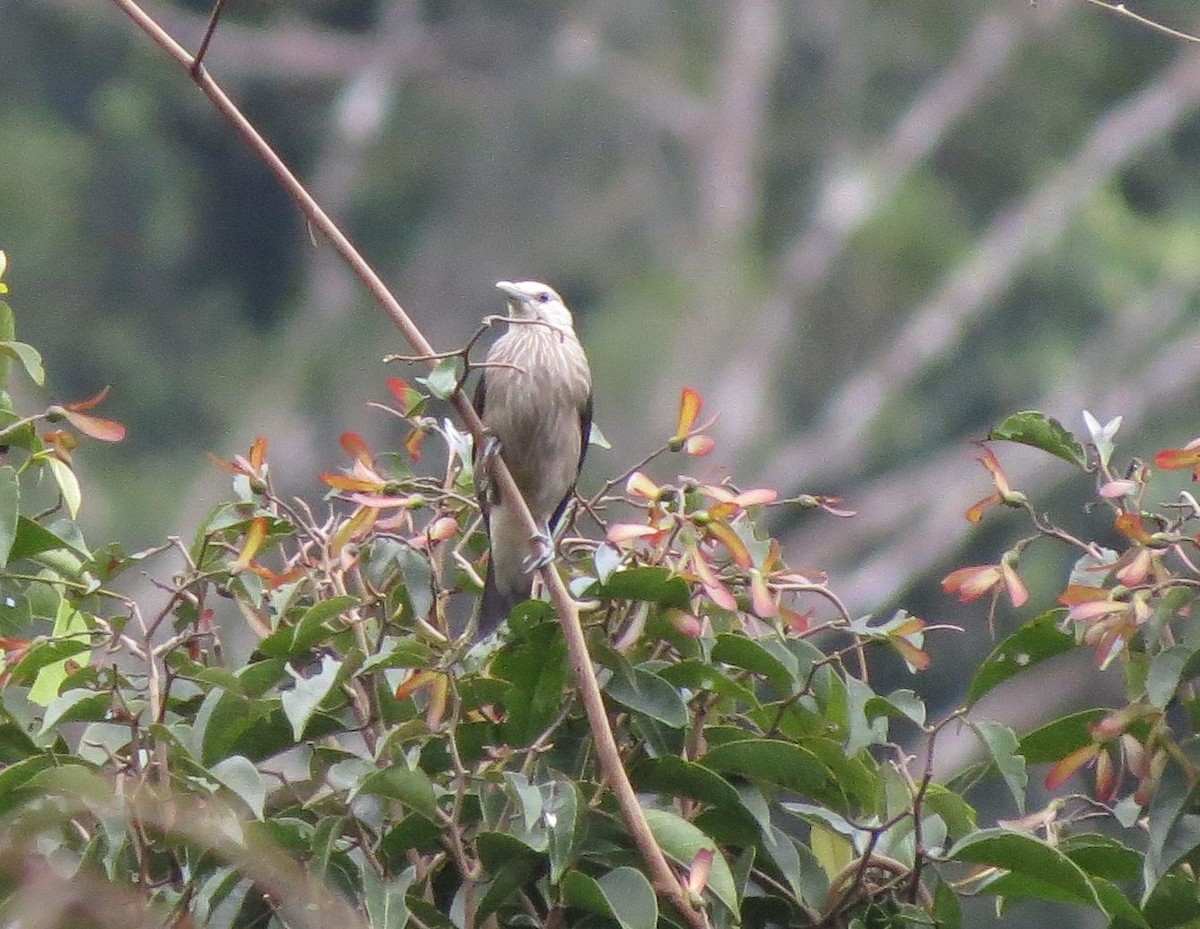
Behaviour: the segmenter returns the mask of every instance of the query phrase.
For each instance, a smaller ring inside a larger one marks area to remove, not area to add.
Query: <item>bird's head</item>
[[[520,319],[539,320],[573,333],[573,316],[558,293],[547,285],[534,281],[516,282],[500,281],[495,286],[507,296],[510,316]]]

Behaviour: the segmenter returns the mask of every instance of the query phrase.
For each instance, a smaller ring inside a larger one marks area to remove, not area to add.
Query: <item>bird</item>
[[[475,637],[484,638],[496,630],[516,604],[530,598],[533,572],[553,559],[553,531],[573,492],[588,448],[592,422],[592,381],[588,359],[576,334],[571,312],[555,289],[536,281],[517,282],[501,281],[495,285],[507,298],[509,326],[487,353],[473,403],[483,423],[487,439],[475,456],[475,475],[491,550]],[[515,514],[500,499],[488,478],[489,456],[499,454],[510,471],[540,530],[533,540]]]

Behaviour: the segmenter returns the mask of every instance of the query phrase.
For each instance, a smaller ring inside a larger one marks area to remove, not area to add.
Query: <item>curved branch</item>
[[[688,892],[675,874],[653,836],[624,767],[608,719],[579,618],[578,608],[552,562],[539,570],[562,627],[574,675],[582,697],[603,772],[615,794],[624,819],[660,893],[671,902],[695,929],[708,929],[707,914],[693,906]],[[417,355],[434,356],[435,350],[370,265],[361,256],[345,234],[312,197],[278,155],[202,66],[196,69],[193,58],[132,0],[113,0],[149,37],[190,73],[197,85],[274,175],[317,232],[323,235],[381,306]],[[506,505],[516,514],[531,538],[540,531],[511,474],[501,458],[493,463],[493,478]],[[460,390],[450,400],[477,442],[482,441],[484,425],[467,397]]]

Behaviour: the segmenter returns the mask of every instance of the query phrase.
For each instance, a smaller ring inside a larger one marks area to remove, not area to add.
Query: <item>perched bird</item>
[[[507,331],[490,349],[473,401],[488,433],[488,441],[476,457],[476,473],[490,544],[490,555],[477,630],[478,637],[490,634],[507,616],[513,606],[529,597],[532,584],[531,573],[554,557],[551,531],[564,511],[575,486],[589,442],[592,414],[591,374],[585,353],[576,336],[571,313],[554,289],[534,281],[514,283],[502,281],[495,286],[507,296],[510,322]],[[541,531],[542,537],[533,540],[487,480],[489,455],[500,453]]]

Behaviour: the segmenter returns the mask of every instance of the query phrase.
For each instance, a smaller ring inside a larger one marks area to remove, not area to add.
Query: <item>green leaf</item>
[[[706,767],[723,774],[738,774],[794,791],[804,797],[830,802],[839,808],[845,808],[845,799],[829,767],[812,752],[801,746],[782,741],[762,739],[747,739],[714,747],[699,760]]]
[[[586,802],[578,786],[572,781],[565,778],[558,778],[542,786],[547,795],[544,799],[544,818],[550,833],[548,852],[550,863],[550,884],[557,885],[577,856],[584,837],[584,814],[586,810]]]
[[[263,819],[264,806],[268,792],[265,780],[254,764],[243,756],[235,755],[220,761],[210,769],[211,774],[245,803],[257,819]]]
[[[295,687],[282,693],[281,697],[283,711],[292,727],[294,738],[299,741],[313,713],[334,688],[342,663],[328,655],[322,655],[320,670],[310,677],[304,677],[288,666],[287,671],[295,681]]]
[[[938,884],[934,897],[933,915],[937,929],[962,929],[962,913],[961,906],[955,891],[947,882],[943,881]]]
[[[347,799],[352,802],[358,794],[363,793],[397,800],[416,812],[432,820],[436,819],[437,807],[433,784],[425,773],[418,769],[410,770],[401,763],[395,763],[384,769],[371,771],[359,783]]]
[[[925,703],[916,693],[909,689],[900,689],[885,695],[875,695],[866,701],[865,710],[868,717],[883,714],[905,719],[920,727],[924,726],[927,712]]]
[[[927,787],[924,799],[925,808],[940,817],[952,837],[960,837],[972,832],[977,828],[977,815],[975,809],[958,793],[939,784],[931,783]]]
[[[711,654],[713,660],[763,676],[781,698],[790,697],[797,689],[798,664],[787,651],[777,653],[769,650],[761,643],[744,636],[745,635],[719,634]]]
[[[431,371],[429,375],[415,379],[426,387],[434,397],[445,400],[451,398],[461,384],[463,366],[461,357],[455,356],[439,360]]]
[[[975,864],[981,864],[1007,870],[1010,876],[1003,884],[993,883],[982,888],[983,892],[1036,898],[1050,901],[1072,903],[1102,909],[1092,884],[1082,869],[1056,848],[1031,835],[1004,829],[986,829],[959,841],[946,853],[949,859]]]
[[[690,586],[684,579],[661,567],[645,566],[613,572],[603,584],[598,583],[589,590],[588,595],[618,600],[631,600],[655,603],[665,606],[686,610],[690,607]]]
[[[405,899],[406,894],[415,877],[414,868],[406,868],[397,878],[384,881],[369,863],[363,866],[362,875],[364,900],[368,918],[371,929],[404,929],[409,920],[409,912]]]
[[[1023,816],[1025,808],[1025,791],[1028,781],[1026,766],[1026,759],[1019,754],[1019,743],[1012,729],[995,721],[981,721],[972,723],[972,727],[976,732],[1013,796],[1016,806]]]
[[[1157,791],[1147,810],[1148,843],[1143,865],[1144,895],[1149,898],[1159,880],[1179,862],[1200,847],[1200,815],[1193,811],[1194,786],[1191,778],[1181,764],[1171,761],[1164,770]],[[1196,763],[1200,748],[1194,741],[1181,746],[1192,764]]]
[[[318,602],[306,610],[293,626],[281,626],[259,643],[258,652],[266,657],[277,658],[287,658],[296,657],[328,639],[342,630],[345,624],[341,622],[336,629],[329,622],[339,618],[359,602],[357,598],[350,596],[340,596]]]
[[[475,839],[481,860],[491,879],[479,903],[476,915],[479,920],[484,920],[512,898],[537,873],[543,862],[541,855],[529,845],[512,834],[498,832],[482,832]]]
[[[675,687],[688,689],[694,692],[710,692],[728,700],[738,701],[753,706],[757,704],[757,699],[752,689],[709,662],[699,660],[687,659],[656,667],[656,673]]]
[[[706,850],[714,851],[714,855],[706,889],[734,914],[738,912],[738,900],[732,873],[724,856],[711,838],[689,821],[664,810],[646,809],[644,814],[654,838],[668,858],[685,867],[690,867],[699,852]]]
[[[649,881],[637,869],[622,866],[610,871],[597,880],[578,871],[569,871],[562,881],[563,899],[568,904],[616,921],[622,929],[654,929],[658,924],[657,900]]]
[[[17,523],[16,535],[9,553],[9,563],[37,556],[47,552],[62,550],[78,555],[81,561],[89,557],[88,552],[80,550],[70,543],[31,519],[21,516]]]
[[[0,570],[6,566],[16,539],[19,518],[20,490],[17,472],[10,466],[6,465],[0,468]]]
[[[30,701],[41,706],[47,706],[58,694],[60,687],[68,675],[68,661],[85,666],[90,658],[88,623],[85,616],[65,601],[60,601],[53,631],[56,645],[73,650],[69,656],[47,664],[39,670],[27,696]],[[30,652],[13,673],[26,673],[25,663],[33,658],[34,650]]]
[[[1184,669],[1188,662],[1196,653],[1196,649],[1185,645],[1174,645],[1154,655],[1151,660],[1145,683],[1147,697],[1151,704],[1158,709],[1164,709],[1175,694],[1180,684]]]
[[[568,672],[566,649],[560,630],[556,624],[544,623],[529,629],[523,639],[500,651],[492,661],[491,672],[495,677],[510,682],[512,686],[504,701],[507,713],[504,725],[505,741],[514,746],[525,746],[552,724],[562,710],[563,688],[566,683]]]
[[[1087,471],[1087,460],[1085,450],[1072,434],[1055,419],[1037,411],[1025,411],[1011,415],[989,432],[987,438],[992,441],[1010,441],[1038,448],[1077,466],[1082,470]]]
[[[1105,717],[1109,711],[1102,708],[1094,708],[1057,719],[1024,736],[1018,750],[1030,764],[1054,762],[1093,742],[1090,727]]]
[[[1109,837],[1091,833],[1065,837],[1058,844],[1058,849],[1091,876],[1113,881],[1134,881],[1139,877],[1142,856],[1133,849]]]
[[[686,761],[676,756],[663,756],[641,760],[630,772],[631,778],[639,791],[687,797],[710,805],[744,810],[739,793],[729,782],[711,769],[700,764]]]
[[[51,700],[46,708],[41,729],[38,735],[39,739],[62,723],[83,721],[92,722],[105,719],[112,707],[112,695],[106,692],[97,692],[84,688],[76,688],[67,691]]]
[[[55,457],[49,457],[43,460],[50,469],[59,488],[64,503],[73,519],[77,517],[82,503],[82,493],[78,479],[69,465]]]
[[[45,374],[40,353],[34,348],[26,343],[10,340],[0,341],[0,354],[13,358],[19,361],[32,381],[39,386],[43,386],[45,381]]]
[[[827,878],[831,881],[855,858],[854,848],[844,836],[814,824],[810,829],[810,847]]]
[[[775,865],[797,898],[813,906],[820,906],[828,896],[829,884],[826,874],[812,850],[796,841],[785,831],[773,825],[769,825],[762,835],[762,849]]]
[[[632,667],[630,676],[615,674],[610,678],[603,688],[610,698],[636,713],[642,714],[660,722],[669,727],[679,729],[685,727],[689,720],[687,705],[674,687],[657,675],[638,667]]]
[[[972,705],[997,686],[1023,671],[1048,659],[1075,649],[1074,637],[1057,627],[1066,611],[1055,609],[1042,614],[1021,627],[996,647],[977,670],[968,689],[967,704]]]

